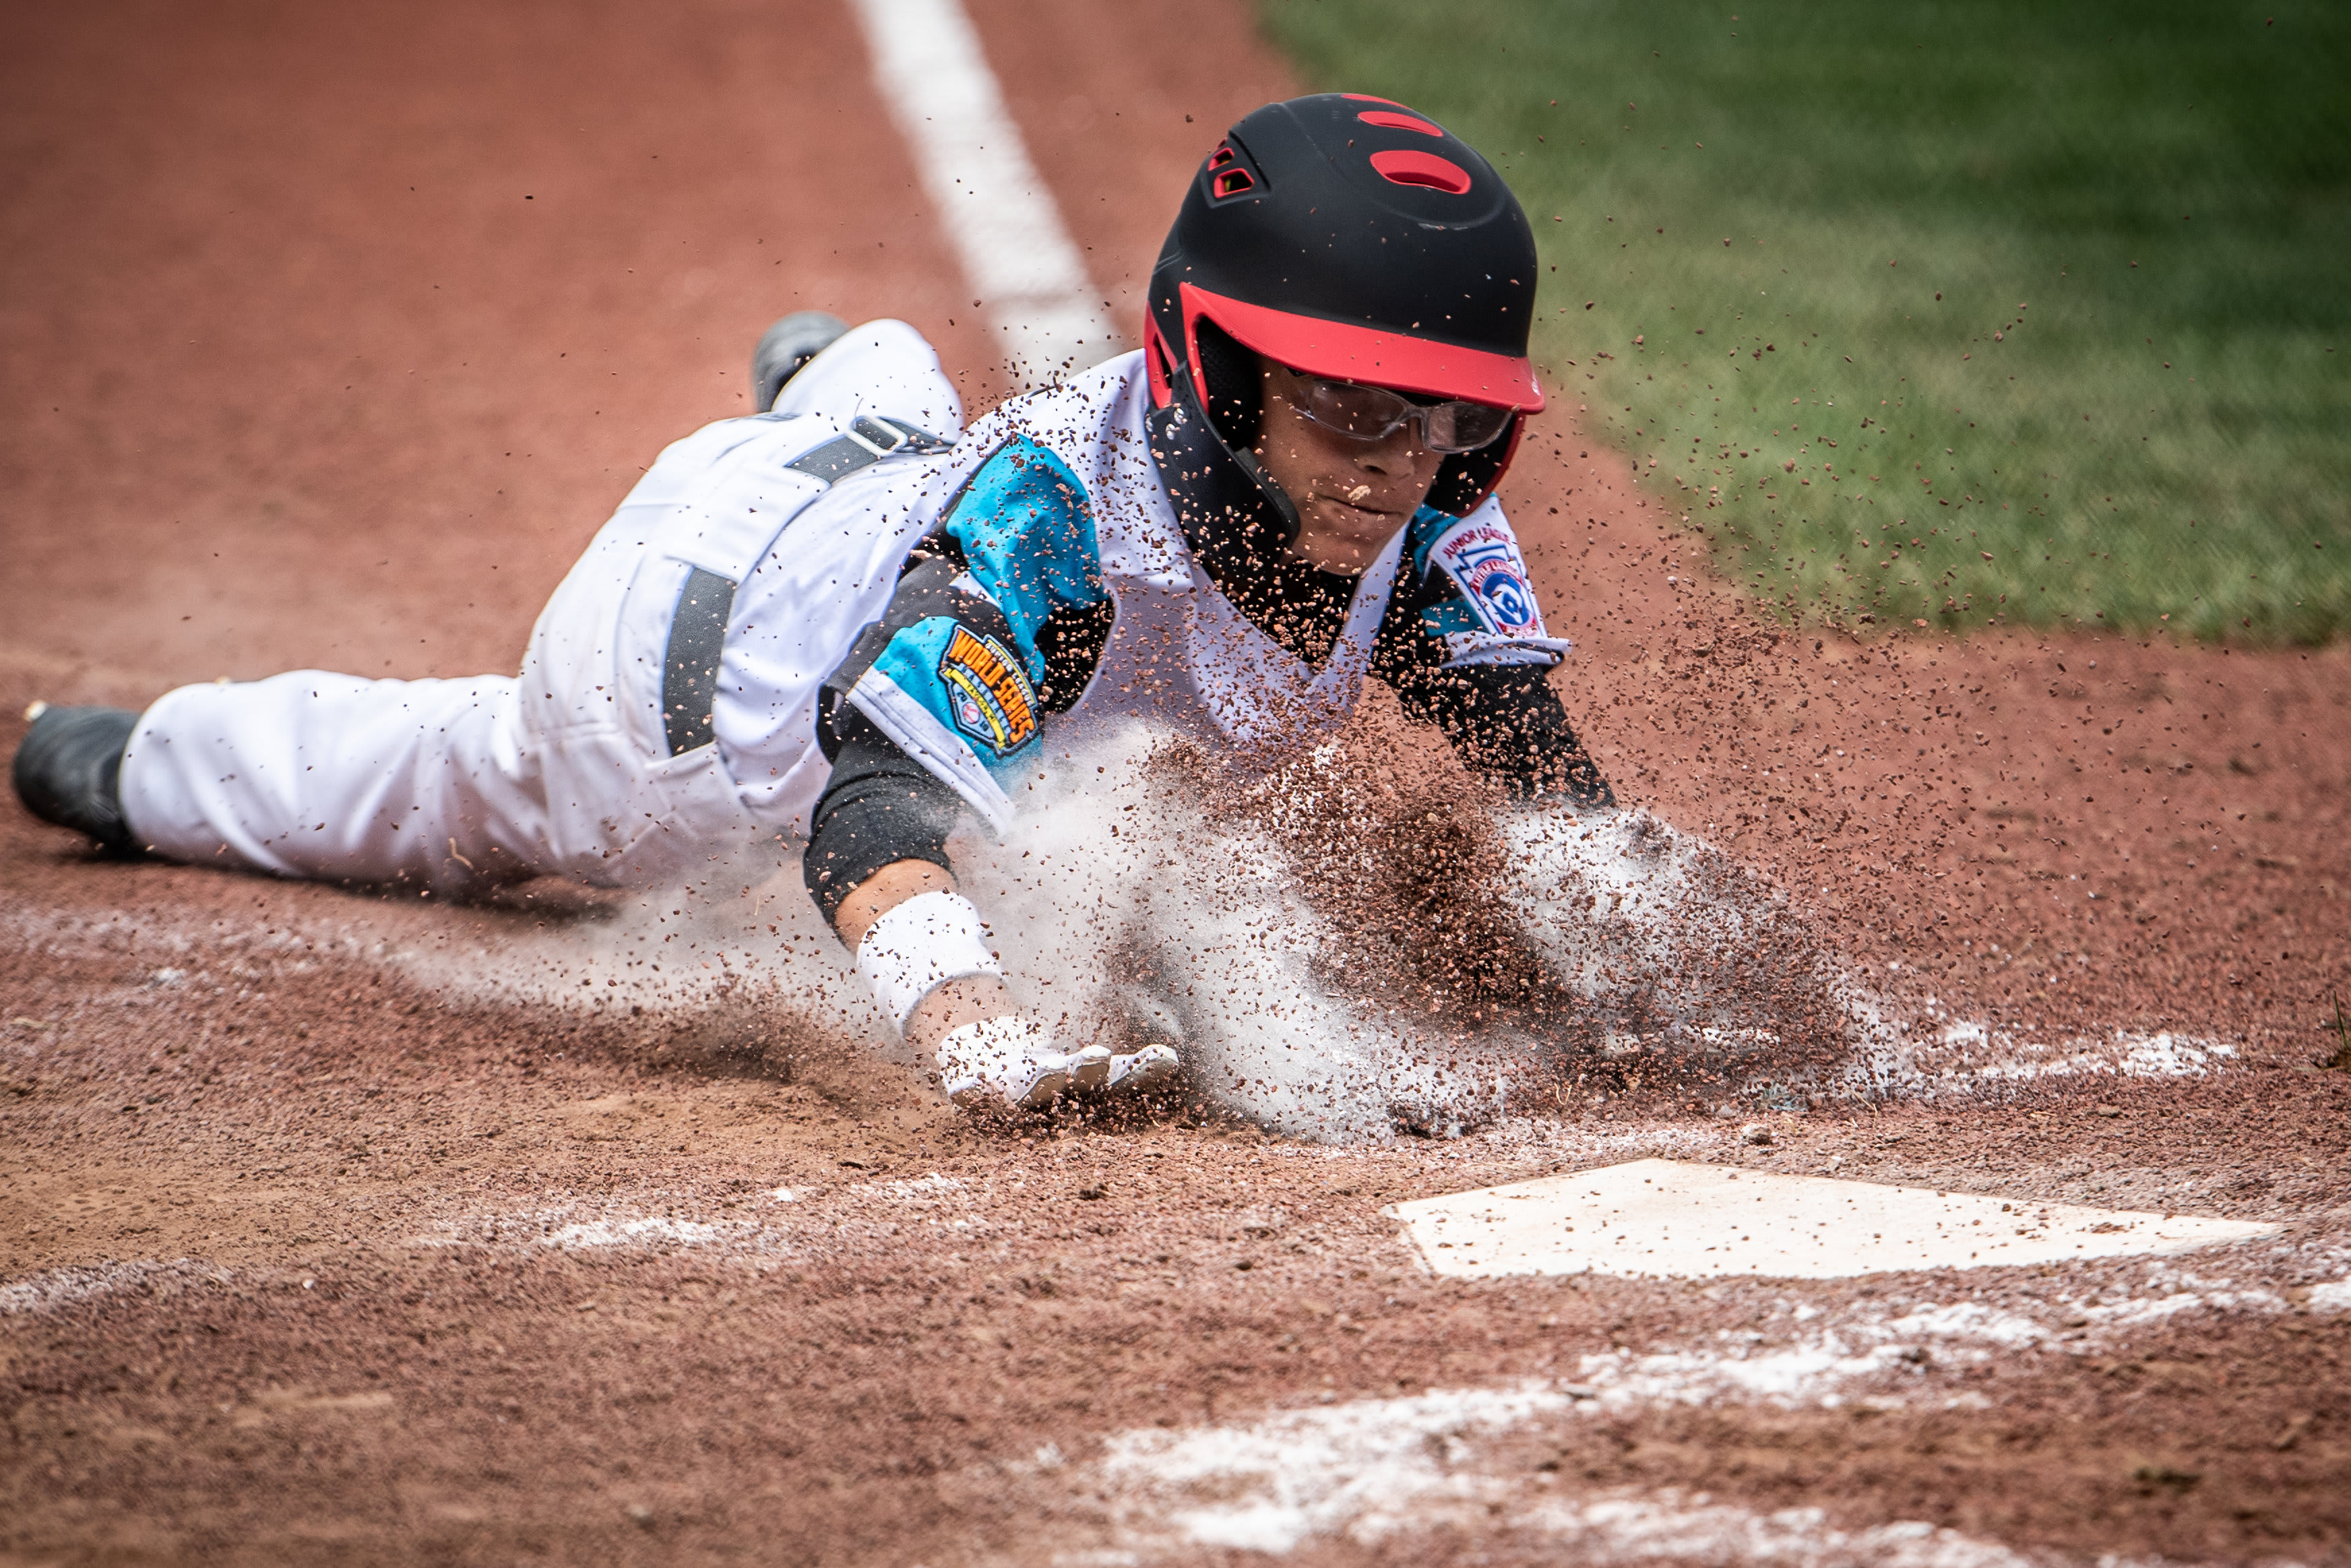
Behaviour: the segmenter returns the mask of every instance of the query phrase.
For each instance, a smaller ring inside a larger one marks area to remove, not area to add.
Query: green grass
[[[2320,642],[2351,630],[2351,114],[2346,113],[2351,6],[2323,4],[1433,4],[1428,0],[1264,0],[1265,26],[1313,84],[1397,98],[1441,119],[1504,170],[1534,219],[1547,269],[1538,352],[1597,438],[1619,445],[1708,534],[1717,567],[1809,618],[2168,629],[2244,642]]]

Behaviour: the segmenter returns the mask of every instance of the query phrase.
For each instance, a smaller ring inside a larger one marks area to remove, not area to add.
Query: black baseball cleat
[[[769,327],[757,343],[750,364],[755,413],[770,413],[783,387],[800,368],[849,330],[848,322],[822,311],[800,311],[783,317]]]
[[[120,854],[136,853],[138,847],[120,801],[118,775],[140,715],[129,710],[99,706],[57,706],[37,702],[26,713],[32,723],[16,752],[12,771],[14,787],[27,810],[43,820],[86,833],[106,850]]]

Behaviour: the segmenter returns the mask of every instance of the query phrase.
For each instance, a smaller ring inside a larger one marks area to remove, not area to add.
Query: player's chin
[[[1409,515],[1354,506],[1327,496],[1317,496],[1309,505],[1329,538],[1361,558],[1361,564],[1368,564],[1394,534],[1409,521]]]

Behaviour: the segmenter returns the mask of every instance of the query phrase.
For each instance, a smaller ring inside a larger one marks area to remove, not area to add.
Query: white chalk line
[[[164,1296],[175,1295],[196,1285],[227,1283],[229,1271],[199,1260],[183,1258],[172,1260],[126,1260],[47,1270],[0,1284],[0,1316],[47,1313],[81,1303],[134,1291]]]
[[[1954,1019],[1936,998],[1927,998],[1928,1019],[1917,1026],[1875,998],[1860,998],[1850,1003],[1855,1024],[1867,1042],[1864,1053],[1876,1088],[1916,1099],[1992,1094],[2005,1085],[2040,1079],[2105,1076],[2146,1079],[2203,1078],[2241,1060],[2233,1044],[2174,1030],[2142,1031],[2118,1028],[2048,1042],[1974,1019]]]
[[[656,1190],[595,1199],[557,1199],[535,1207],[489,1214],[459,1214],[414,1235],[395,1229],[374,1239],[416,1249],[503,1249],[522,1253],[650,1255],[692,1249],[763,1267],[783,1258],[877,1256],[897,1251],[910,1228],[954,1241],[987,1235],[999,1228],[978,1211],[983,1197],[965,1177],[932,1173],[919,1176],[856,1183],[829,1190],[778,1186],[721,1206],[697,1195]],[[124,1294],[175,1295],[196,1285],[230,1283],[230,1271],[202,1259],[133,1259],[54,1269],[0,1282],[0,1317],[45,1313]]]
[[[1342,1537],[1364,1545],[1448,1524],[1536,1531],[1582,1550],[1577,1560],[1636,1561],[1663,1557],[1808,1563],[1831,1556],[1935,1568],[2022,1568],[2027,1561],[1993,1543],[1911,1521],[1855,1531],[1835,1530],[1816,1509],[1764,1513],[1675,1492],[1577,1499],[1552,1498],[1541,1484],[1485,1472],[1479,1466],[1479,1442],[1541,1420],[1569,1417],[1579,1400],[1556,1387],[1537,1384],[1500,1389],[1464,1389],[1277,1414],[1257,1423],[1170,1432],[1150,1427],[1111,1437],[1087,1479],[1110,1495],[1115,1526],[1136,1562],[1213,1546],[1280,1555],[1318,1538]]]
[[[734,1201],[723,1212],[693,1195],[656,1192],[593,1200],[559,1200],[537,1207],[496,1214],[460,1214],[406,1242],[423,1248],[491,1247],[575,1253],[610,1251],[648,1252],[695,1249],[748,1260],[895,1250],[908,1228],[950,1239],[979,1236],[998,1228],[977,1211],[979,1199],[965,1178],[933,1173],[922,1176],[857,1183],[831,1191],[781,1185]]]
[[[872,52],[874,80],[914,158],[919,175],[965,275],[1005,340],[1014,380],[1033,385],[1111,357],[1120,345],[1084,264],[1008,109],[975,29],[958,0],[851,0]]]
[[[1154,1427],[1113,1434],[1070,1489],[1105,1495],[1123,1560],[1138,1563],[1211,1547],[1280,1554],[1323,1537],[1370,1544],[1397,1533],[1445,1527],[1540,1533],[1575,1552],[1577,1561],[1636,1562],[1665,1557],[1813,1565],[1860,1561],[1928,1568],[2021,1568],[2033,1560],[1999,1543],[1911,1520],[1841,1529],[1815,1508],[1761,1512],[1679,1490],[1563,1497],[1552,1478],[1495,1471],[1481,1463],[1481,1444],[1518,1430],[1671,1406],[1985,1409],[1991,1401],[1976,1390],[1952,1391],[1948,1374],[2031,1351],[2077,1357],[2107,1354],[2128,1329],[2191,1312],[2286,1313],[2294,1303],[2275,1291],[2226,1290],[2185,1278],[2164,1295],[2037,1304],[2038,1310],[2002,1310],[1970,1302],[1822,1312],[1802,1304],[1778,1314],[1807,1326],[1777,1344],[1758,1332],[1721,1332],[1710,1343],[1664,1353],[1609,1352],[1580,1357],[1576,1376],[1278,1411],[1254,1421],[1170,1430]],[[2351,1279],[2298,1291],[2312,1313],[2351,1310]],[[1033,1467],[1055,1470],[1064,1464],[1058,1443],[1039,1451]]]

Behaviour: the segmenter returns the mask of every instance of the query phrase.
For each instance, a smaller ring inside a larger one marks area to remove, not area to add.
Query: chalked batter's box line
[[[1905,1270],[1980,1268],[2177,1252],[2276,1235],[2277,1224],[2103,1209],[1654,1159],[1394,1205],[1384,1212],[1405,1222],[1411,1241],[1436,1274],[1464,1277],[1583,1273],[1679,1278],[1738,1275],[1823,1279]]]

